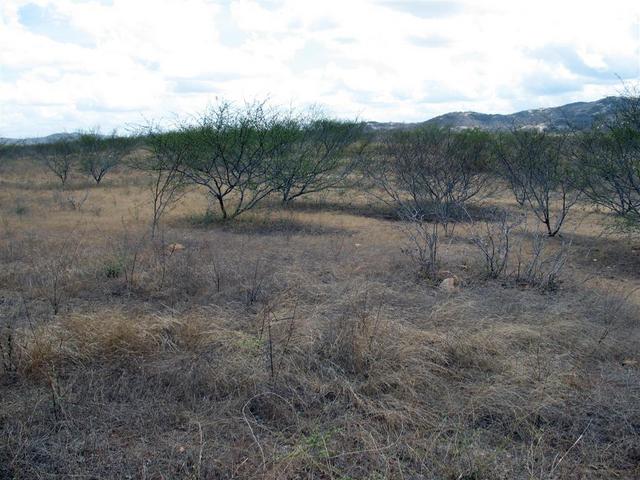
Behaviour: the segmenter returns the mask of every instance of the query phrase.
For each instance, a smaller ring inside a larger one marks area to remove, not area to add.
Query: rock
[[[459,282],[457,278],[455,277],[447,277],[440,283],[439,288],[444,291],[451,293],[457,291],[459,286]]]
[[[167,246],[166,250],[169,255],[173,254],[173,253],[185,250],[185,246],[179,243],[172,243]]]

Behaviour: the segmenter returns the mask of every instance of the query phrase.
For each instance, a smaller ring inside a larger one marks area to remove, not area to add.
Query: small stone
[[[182,244],[178,243],[172,243],[167,246],[166,250],[168,254],[172,254],[176,252],[185,250],[186,247]]]
[[[457,278],[453,277],[450,277],[443,279],[439,286],[440,289],[447,292],[454,292],[458,290],[458,283]]]

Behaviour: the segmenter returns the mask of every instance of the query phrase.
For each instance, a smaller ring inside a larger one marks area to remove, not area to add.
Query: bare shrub
[[[539,232],[534,232],[531,237],[530,248],[528,252],[524,252],[522,243],[517,253],[516,262],[512,275],[516,283],[520,285],[525,285],[534,286],[544,290],[553,290],[557,288],[560,273],[566,264],[568,257],[570,242],[562,242],[555,252],[549,252],[548,249],[549,244],[544,235]]]
[[[175,266],[172,261],[179,255],[184,248],[184,245],[173,243],[170,244],[166,242],[164,234],[162,234],[160,240],[153,243],[154,254],[160,273],[160,278],[158,282],[158,289],[162,291],[167,281],[169,276],[173,277]]]
[[[507,268],[512,245],[512,232],[521,225],[523,220],[521,218],[511,219],[506,211],[493,213],[494,219],[482,222],[471,238],[471,242],[479,249],[483,256],[485,271],[487,278],[497,278],[503,275]]]
[[[558,285],[559,276],[567,262],[570,243],[563,241],[554,251],[550,251],[547,236],[536,230],[530,234],[527,230],[526,218],[519,216],[512,219],[506,211],[497,214],[495,220],[485,222],[480,226],[476,226],[470,242],[478,249],[482,256],[485,276],[493,279],[502,278],[510,280],[521,286],[532,286],[545,290],[554,290]]]
[[[18,341],[18,337],[15,326],[7,321],[3,328],[0,328],[0,363],[2,375],[9,376],[14,376],[17,374],[20,361],[21,353],[22,352],[17,343]]]
[[[296,337],[298,328],[297,310],[298,300],[290,298],[290,292],[285,291],[265,304],[260,314],[260,323],[258,335],[258,341],[263,342],[265,351],[266,367],[271,383],[275,384],[281,371],[283,370],[286,357],[290,352]]]
[[[149,127],[142,137],[145,147],[145,153],[136,157],[132,162],[132,166],[145,172],[149,175],[149,182],[152,198],[152,209],[151,238],[155,238],[162,217],[175,206],[180,199],[187,193],[187,185],[184,173],[182,169],[192,148],[188,138],[180,132],[173,131],[163,132],[154,127]]]
[[[435,278],[439,267],[438,255],[440,232],[440,225],[437,221],[430,222],[426,220],[422,214],[416,212],[407,216],[401,227],[408,241],[408,245],[402,249],[402,252],[410,258],[412,262],[417,268],[419,274],[428,278]]]
[[[226,262],[223,257],[221,258],[214,256],[211,261],[209,272],[213,281],[215,288],[216,293],[220,293],[224,286],[226,270]]]
[[[26,293],[28,297],[35,299],[45,299],[50,305],[55,316],[60,312],[64,304],[78,287],[80,279],[84,272],[80,263],[80,257],[82,242],[82,237],[76,237],[78,232],[74,231],[63,239],[61,243],[56,244],[52,243],[41,245],[41,251],[36,250],[32,263],[29,267],[22,279],[22,291]]]
[[[377,188],[383,192],[382,196],[372,193],[395,209],[401,220],[405,221],[403,228],[409,242],[409,247],[403,250],[417,266],[422,275],[434,278],[438,267],[438,252],[440,229],[446,235],[452,234],[455,225],[461,217],[468,218],[465,206],[470,200],[479,196],[485,191],[488,184],[487,170],[489,139],[486,135],[476,131],[459,133],[446,128],[429,127],[396,132],[385,137],[377,159],[366,174]]]
[[[98,130],[92,130],[81,133],[78,140],[78,146],[81,158],[80,163],[81,170],[92,178],[99,185],[108,172],[112,170],[121,163],[123,158],[130,152],[133,146],[134,139],[123,137],[118,137],[115,132],[108,136],[101,135]]]
[[[567,150],[567,133],[554,134],[543,131],[514,128],[509,135],[499,137],[497,145],[498,156],[502,171],[510,186],[515,198],[519,205],[528,207],[544,225],[548,235],[553,236],[558,234],[570,210],[580,198],[581,190],[575,188],[574,173]]]
[[[66,186],[67,181],[74,165],[78,157],[78,145],[76,141],[66,137],[64,137],[55,142],[37,145],[31,147],[33,154],[42,161],[46,168],[54,174],[60,181],[62,188]]]
[[[146,289],[155,291],[154,293],[174,305],[175,303],[188,297],[193,297],[208,289],[207,277],[202,266],[204,253],[201,248],[194,245],[186,247],[179,243],[166,241],[163,234],[162,241],[155,240],[152,244],[153,256],[151,264],[147,267],[149,270]]]
[[[450,129],[430,127],[397,132],[386,137],[382,149],[382,153],[369,171],[369,176],[377,187],[381,188],[386,196],[382,198],[400,211],[411,217],[415,215],[441,223],[446,233],[450,233],[450,225],[455,223],[462,214],[466,218],[463,206],[472,199],[479,196],[487,186],[489,177],[486,173],[489,152],[489,137],[485,134],[473,131],[462,133],[456,133]]]
[[[597,356],[602,356],[601,349],[607,344],[618,347],[617,342],[612,340],[616,333],[621,332],[623,336],[626,331],[632,330],[638,323],[640,316],[640,308],[631,300],[633,296],[638,291],[638,287],[630,289],[606,289],[602,291],[593,290],[589,296],[586,303],[590,309],[592,322],[594,323],[598,331],[594,337],[594,354]]]
[[[141,265],[145,251],[149,244],[147,233],[141,233],[132,230],[123,224],[123,229],[119,237],[114,240],[114,252],[104,271],[105,275],[114,278],[121,278],[126,292],[130,294],[140,285],[139,278],[141,275]]]
[[[264,284],[267,277],[265,263],[262,259],[257,258],[253,266],[250,270],[249,275],[244,280],[242,288],[243,288],[245,295],[245,301],[247,306],[253,305],[261,299],[264,295]]]
[[[636,230],[640,224],[640,95],[638,91],[628,87],[623,96],[618,99],[617,109],[613,117],[604,120],[589,132],[578,132],[575,137],[578,168],[577,184],[592,202],[607,209],[616,215],[619,227]]]
[[[21,196],[17,196],[14,201],[15,203],[13,210],[16,215],[19,216],[24,216],[28,214],[30,209],[25,198]]]
[[[53,197],[55,202],[61,210],[78,211],[82,211],[84,205],[88,199],[90,194],[89,190],[85,190],[84,192],[78,192],[70,191],[62,192],[58,191],[54,192]]]
[[[378,299],[373,300],[373,292],[368,284],[352,286],[340,298],[335,301],[340,303],[340,309],[332,312],[326,312],[323,316],[321,326],[314,341],[316,350],[320,358],[330,362],[327,368],[338,369],[343,373],[359,375],[366,375],[380,358],[383,351],[388,345],[386,336],[387,332],[387,323],[382,319],[383,303]]]

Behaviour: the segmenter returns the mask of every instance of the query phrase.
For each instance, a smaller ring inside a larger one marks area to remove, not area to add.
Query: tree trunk
[[[228,219],[228,215],[224,205],[224,201],[222,196],[219,195],[215,197],[217,198],[221,209],[222,215],[222,219],[224,220]]]

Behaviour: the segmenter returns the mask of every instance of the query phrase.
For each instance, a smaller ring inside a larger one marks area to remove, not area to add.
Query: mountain
[[[556,107],[544,108],[522,111],[510,114],[486,114],[472,111],[464,112],[452,112],[441,115],[423,122],[413,123],[389,122],[367,122],[368,128],[373,131],[383,131],[415,128],[424,125],[437,125],[449,127],[458,130],[473,128],[492,131],[501,131],[508,130],[515,126],[521,128],[535,128],[556,131],[571,128],[589,128],[597,119],[609,117],[617,110],[621,97],[607,97],[593,102],[578,102]],[[79,133],[57,133],[44,137],[28,138],[24,139],[0,138],[0,144],[21,144],[30,145],[54,142],[63,139],[74,139],[78,137]]]
[[[76,133],[57,133],[42,137],[36,137],[20,139],[12,138],[0,138],[0,144],[19,145],[17,144],[26,145],[33,145],[40,144],[53,143],[62,140],[74,140],[78,138],[80,134]]]
[[[535,128],[549,130],[562,130],[570,127],[579,128],[589,128],[595,120],[612,115],[615,111],[620,100],[619,97],[608,97],[592,102],[578,102],[556,107],[528,110],[506,115],[494,114],[485,114],[474,112],[455,112],[442,115],[427,121],[426,124],[434,124],[456,128],[476,128],[488,130],[507,130],[513,127]]]
[[[472,128],[494,131],[501,131],[508,130],[515,126],[521,128],[535,128],[549,130],[562,130],[571,127],[580,129],[590,127],[597,119],[609,117],[615,112],[620,101],[620,97],[607,97],[600,100],[589,102],[578,102],[556,107],[535,109],[522,111],[511,114],[487,114],[475,112],[451,112],[420,123],[391,123],[369,122],[368,125],[370,129],[375,131],[413,128],[424,125],[436,125],[450,127],[457,130]]]

